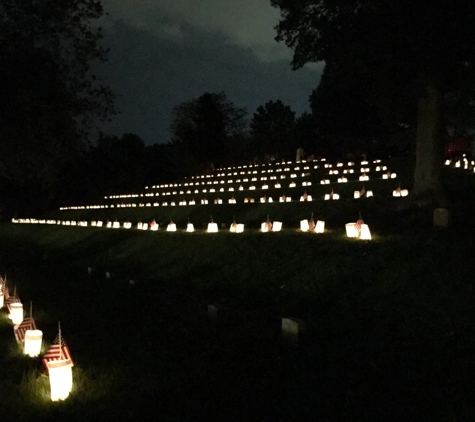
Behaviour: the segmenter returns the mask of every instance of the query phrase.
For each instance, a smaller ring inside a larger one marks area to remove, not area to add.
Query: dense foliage
[[[388,104],[390,108],[397,109],[401,103],[413,104],[413,118],[417,121],[416,164],[414,179],[415,191],[420,200],[439,203],[445,203],[440,181],[440,173],[446,124],[445,115],[447,94],[458,92],[461,86],[469,85],[463,92],[473,94],[475,55],[475,28],[472,23],[475,16],[475,6],[472,2],[458,1],[438,1],[434,2],[398,0],[390,2],[379,0],[347,0],[333,1],[321,0],[305,1],[271,0],[271,4],[281,9],[281,20],[276,28],[278,40],[283,41],[294,50],[293,67],[298,68],[309,62],[324,61],[331,64],[339,64],[354,78],[361,78],[362,83],[380,103]]]
[[[0,3],[0,95],[0,125],[3,129],[0,133],[0,185],[3,196],[7,196],[11,203],[17,203],[34,209],[42,208],[43,204],[53,193],[53,187],[61,170],[72,163],[84,149],[87,136],[98,120],[107,118],[113,110],[111,92],[95,80],[90,70],[91,64],[106,60],[106,51],[100,46],[101,30],[92,23],[104,13],[100,1],[88,0],[33,0],[29,1],[5,0]]]

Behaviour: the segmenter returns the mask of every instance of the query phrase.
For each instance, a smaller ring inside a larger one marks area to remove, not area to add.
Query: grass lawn
[[[354,208],[345,209],[343,201],[326,214],[328,231],[322,235],[302,233],[290,228],[294,218],[291,210],[283,233],[262,233],[250,230],[240,235],[227,234],[145,232],[57,226],[0,224],[0,271],[7,274],[11,290],[15,284],[26,309],[32,299],[35,319],[47,343],[56,337],[58,319],[76,364],[73,370],[75,386],[68,400],[53,404],[49,399],[49,383],[39,359],[26,358],[20,353],[4,310],[0,316],[0,417],[2,421],[121,421],[150,420],[181,421],[213,420],[220,421],[463,421],[475,420],[475,307],[473,243],[475,232],[472,203],[466,200],[454,202],[451,228],[439,231],[431,228],[431,209],[403,210],[376,202],[363,213],[375,237],[369,242],[346,239],[342,222],[354,221]],[[281,317],[296,317],[304,321],[307,329],[296,348],[281,343]],[[471,184],[453,183],[454,198],[461,192],[471,192]],[[218,321],[208,320],[207,305],[218,306]]]

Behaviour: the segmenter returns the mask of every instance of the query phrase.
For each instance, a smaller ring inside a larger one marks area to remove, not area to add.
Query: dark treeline
[[[340,159],[348,154],[384,157],[399,155],[415,156],[414,189],[421,200],[442,204],[444,200],[440,179],[444,144],[452,130],[457,136],[467,136],[475,132],[474,105],[475,68],[474,27],[475,6],[466,2],[438,2],[438,8],[418,0],[409,14],[405,2],[348,1],[344,8],[327,1],[310,2],[303,8],[291,2],[271,0],[272,4],[281,9],[282,19],[277,28],[277,39],[285,42],[294,50],[293,67],[298,68],[309,62],[325,61],[324,73],[317,87],[309,96],[309,111],[299,116],[279,99],[273,99],[258,107],[252,115],[244,108],[236,106],[224,93],[205,93],[175,106],[172,111],[172,137],[164,142],[146,146],[136,134],[96,136],[102,123],[114,116],[114,94],[91,71],[92,65],[106,60],[107,52],[101,45],[101,28],[92,23],[105,13],[100,2],[85,0],[66,2],[58,0],[3,0],[0,4],[0,209],[6,217],[20,213],[36,215],[58,207],[99,201],[106,195],[135,191],[145,186],[171,181],[225,165],[295,158],[296,148],[303,148],[307,157],[318,156]],[[410,34],[399,22],[410,18]]]

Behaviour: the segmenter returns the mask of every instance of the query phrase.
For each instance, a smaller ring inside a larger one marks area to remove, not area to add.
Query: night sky
[[[122,0],[103,0],[104,11],[109,14],[101,22],[104,32],[103,47],[110,48],[109,61],[101,66],[96,72],[104,84],[110,86],[116,95],[116,109],[121,113],[103,128],[107,132],[119,136],[125,133],[134,133],[140,136],[146,144],[162,143],[170,141],[171,110],[175,105],[201,95],[205,92],[225,92],[227,98],[237,106],[246,108],[251,119],[257,107],[271,100],[280,99],[299,115],[305,110],[309,110],[308,99],[311,92],[318,84],[321,75],[322,65],[314,64],[293,72],[290,65],[292,53],[285,45],[274,40],[276,34],[274,28],[279,19],[279,11],[271,7],[269,0],[137,0],[133,2]]]

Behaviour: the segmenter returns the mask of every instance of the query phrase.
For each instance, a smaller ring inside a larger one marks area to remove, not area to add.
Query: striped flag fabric
[[[357,221],[354,226],[355,226],[355,228],[358,232],[359,234],[361,231],[361,227],[364,223],[365,222],[361,219],[357,220]]]
[[[48,372],[48,362],[61,360],[67,359],[71,360],[72,367],[74,366],[74,362],[70,351],[68,346],[64,342],[63,338],[58,335],[55,340],[51,346],[42,358],[42,363]]]
[[[9,292],[9,290],[6,284],[6,280],[1,277],[0,275],[0,289],[3,291],[4,297],[5,300],[9,298],[10,297]]]
[[[24,341],[25,335],[27,330],[35,330],[37,329],[36,324],[34,318],[30,317],[23,319],[22,323],[15,329],[14,330],[15,337],[18,343],[20,343]]]
[[[4,295],[5,299],[4,303],[7,308],[9,315],[11,312],[11,304],[14,303],[20,302],[21,301],[17,298],[8,295],[8,297],[7,299],[7,295]]]

